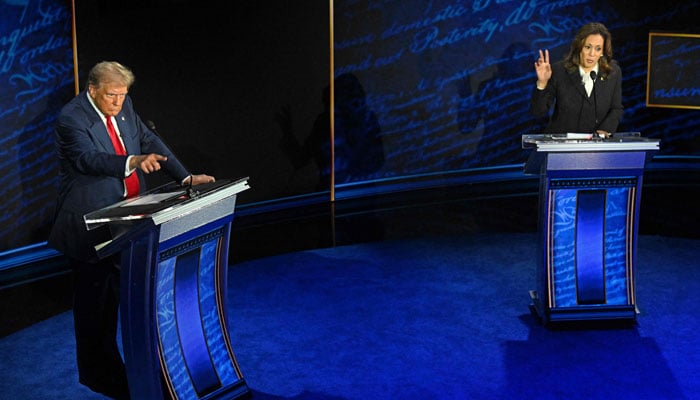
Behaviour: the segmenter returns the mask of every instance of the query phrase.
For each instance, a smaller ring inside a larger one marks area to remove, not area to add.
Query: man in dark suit
[[[116,341],[119,298],[119,257],[98,258],[95,249],[96,245],[109,239],[108,232],[99,229],[87,231],[83,215],[136,195],[145,188],[144,175],[163,169],[176,181],[184,185],[213,182],[214,178],[206,174],[191,175],[155,133],[148,129],[134,110],[128,91],[134,80],[134,75],[129,69],[117,62],[102,62],[95,65],[89,73],[87,88],[64,106],[57,120],[55,129],[60,167],[60,184],[55,221],[48,241],[49,245],[66,255],[74,272],[74,289],[73,310],[79,378],[80,382],[94,391],[116,398],[128,398],[128,388],[124,366]]]
[[[571,44],[569,52],[562,61],[550,65],[549,52],[540,50],[538,59],[535,64],[537,83],[531,98],[531,110],[534,115],[540,117],[545,116],[554,104],[554,110],[545,131],[547,133],[596,133],[600,136],[607,137],[616,131],[623,113],[621,89],[622,74],[619,66],[613,59],[611,34],[603,24],[594,22],[581,27]]]

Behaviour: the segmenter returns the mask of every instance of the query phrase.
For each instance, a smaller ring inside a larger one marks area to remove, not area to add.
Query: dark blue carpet
[[[641,235],[637,255],[637,302],[641,312],[634,327],[589,327],[585,329],[551,329],[543,327],[528,310],[528,291],[535,286],[536,235],[525,233],[468,235],[371,243],[300,252],[243,262],[231,266],[229,291],[231,332],[234,351],[254,399],[640,399],[700,399],[700,318],[695,310],[700,302],[700,248],[698,240]],[[0,340],[1,372],[0,399],[53,399],[100,398],[77,384],[71,313],[63,313]]]

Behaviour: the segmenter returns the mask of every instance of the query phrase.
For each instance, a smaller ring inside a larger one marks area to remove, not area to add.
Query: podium
[[[537,282],[536,289],[529,292],[531,301],[530,308],[544,323],[613,320],[633,322],[637,314],[635,294],[635,266],[639,212],[644,166],[651,154],[659,148],[659,140],[640,137],[638,133],[620,133],[609,139],[595,139],[591,134],[522,135],[522,148],[532,149],[524,169],[525,174],[539,174],[539,203],[538,236],[539,246]]]
[[[237,193],[249,188],[246,178],[237,180],[220,180],[215,183],[186,188],[171,184],[156,188],[138,197],[126,200],[84,216],[88,230],[107,225],[112,239],[96,247],[100,258],[121,252],[121,299],[120,307],[123,350],[131,399],[234,399],[248,395],[249,391],[237,363],[228,331],[227,310],[227,273],[229,240]]]

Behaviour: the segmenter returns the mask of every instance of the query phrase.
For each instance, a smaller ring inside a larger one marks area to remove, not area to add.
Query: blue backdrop
[[[528,155],[521,150],[521,135],[540,132],[547,120],[536,120],[529,112],[529,102],[536,78],[533,64],[539,49],[549,49],[552,62],[563,58],[578,28],[587,22],[602,21],[612,33],[614,54],[623,70],[623,102],[626,109],[618,131],[639,131],[644,136],[662,139],[662,154],[699,155],[700,113],[696,110],[653,110],[645,107],[648,46],[648,33],[655,29],[684,31],[688,26],[688,15],[700,15],[698,2],[686,2],[660,7],[627,2],[575,1],[429,1],[415,0],[362,2],[343,0],[335,2],[335,75],[352,74],[364,89],[367,108],[377,115],[385,163],[374,171],[341,174],[351,158],[336,150],[337,183],[345,183],[509,164],[522,164]],[[673,60],[700,59],[700,48],[686,47],[668,56]],[[336,121],[336,138],[345,132]],[[337,84],[336,93],[344,88]]]
[[[661,139],[660,157],[700,157],[700,110],[645,107],[649,33],[655,31],[696,33],[700,2],[642,4],[635,1],[505,1],[337,0],[333,2],[335,118],[335,192],[342,194],[367,184],[382,192],[384,183],[506,166],[519,166],[527,155],[520,149],[520,135],[540,131],[545,123],[529,115],[529,95],[535,80],[533,64],[538,49],[549,49],[554,60],[562,58],[579,26],[593,20],[605,23],[613,34],[614,55],[622,67],[624,115],[619,131],[639,131],[645,136]],[[240,197],[241,207],[329,189],[330,158],[328,93],[330,48],[328,0],[251,2],[235,2],[233,12],[224,12],[221,5],[209,1],[99,2],[77,0],[78,67],[83,82],[88,69],[96,62],[112,58],[132,67],[138,78],[130,93],[143,119],[155,120],[161,134],[192,171],[233,178],[249,175],[252,189]],[[0,0],[0,184],[6,189],[0,223],[0,252],[46,240],[53,214],[57,179],[52,127],[59,108],[73,96],[70,9],[64,0]],[[115,34],[110,27],[116,11],[128,27]],[[698,60],[698,48],[684,47],[679,59]]]
[[[53,216],[57,185],[57,171],[58,163],[54,149],[53,124],[61,106],[74,95],[73,67],[71,31],[71,11],[66,1],[56,0],[6,0],[0,2],[0,185],[3,189],[2,212],[0,216],[0,252],[7,249],[46,240]]]

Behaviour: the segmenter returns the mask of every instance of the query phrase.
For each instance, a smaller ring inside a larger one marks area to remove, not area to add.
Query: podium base
[[[529,295],[531,302],[529,306],[530,311],[540,322],[546,326],[551,327],[557,326],[562,327],[566,326],[575,327],[627,327],[636,324],[636,316],[639,312],[634,305],[617,306],[601,305],[585,305],[574,307],[569,307],[549,308],[545,307],[536,290],[530,290]]]

